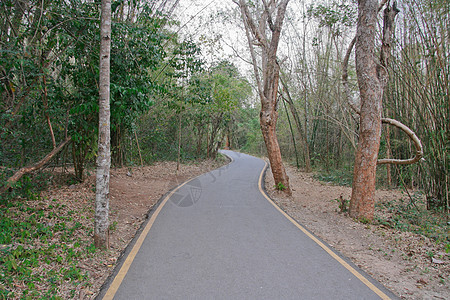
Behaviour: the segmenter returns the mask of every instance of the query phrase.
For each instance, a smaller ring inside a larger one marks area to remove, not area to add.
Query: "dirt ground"
[[[402,298],[407,299],[450,299],[450,256],[438,245],[424,237],[410,233],[395,231],[384,226],[363,224],[354,221],[344,214],[338,212],[338,203],[334,200],[342,196],[348,200],[350,196],[351,188],[328,185],[315,180],[309,175],[288,167],[293,194],[290,198],[283,197],[280,193],[274,190],[270,169],[266,175],[266,188],[277,204],[300,223],[350,259],[368,273]],[[186,180],[218,167],[227,162],[223,160],[201,162],[183,165],[180,171],[176,172],[176,162],[163,162],[140,168],[111,169],[110,208],[110,249],[106,251],[96,251],[94,255],[77,260],[77,267],[83,269],[88,275],[88,283],[74,286],[73,281],[62,282],[58,289],[58,296],[64,299],[94,299],[102,285],[112,272],[120,256],[147,217],[148,212],[163,195],[171,189]],[[48,212],[57,202],[63,213],[73,211],[77,217],[73,222],[81,223],[74,233],[83,245],[89,245],[92,241],[95,189],[95,176],[91,175],[84,183],[69,185],[54,186],[42,194],[42,201],[30,201],[30,204]],[[402,196],[398,192],[388,191],[377,191],[378,201],[383,201]],[[439,263],[433,263],[428,255],[429,251],[436,253]],[[58,269],[65,266],[60,264],[40,267]],[[20,295],[21,284],[19,282],[16,292]],[[56,236],[54,243],[61,243]],[[41,273],[46,270],[34,270]]]
[[[358,266],[403,299],[450,299],[450,259],[449,254],[445,252],[442,245],[438,245],[430,239],[416,234],[394,230],[383,225],[362,224],[353,220],[344,213],[340,213],[336,199],[350,199],[351,193],[351,187],[335,186],[317,181],[309,174],[300,172],[291,167],[287,167],[293,193],[292,197],[286,197],[275,189],[272,175],[269,168],[265,180],[266,189],[274,201],[293,218],[324,241],[350,259]],[[400,192],[378,190],[376,194],[377,201],[389,201],[403,197]],[[439,259],[434,259],[434,264],[428,253],[436,253]]]

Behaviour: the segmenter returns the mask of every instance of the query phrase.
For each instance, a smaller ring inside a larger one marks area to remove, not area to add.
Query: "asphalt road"
[[[118,272],[103,289],[98,299],[293,299],[366,299],[395,298],[395,296],[305,230],[273,205],[262,192],[259,181],[266,164],[263,160],[247,155],[229,151],[222,151],[234,161],[228,165],[199,177],[185,184],[162,201],[131,250],[123,260]]]

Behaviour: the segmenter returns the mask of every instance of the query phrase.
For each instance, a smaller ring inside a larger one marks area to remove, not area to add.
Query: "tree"
[[[359,0],[358,5],[358,13],[357,38],[355,46],[356,54],[356,66],[360,95],[361,106],[360,111],[360,120],[359,141],[355,159],[352,193],[350,204],[350,216],[358,218],[373,219],[375,198],[376,171],[381,134],[382,99],[385,86],[388,80],[387,64],[391,45],[391,37],[393,33],[393,22],[398,11],[395,4],[391,7],[389,2],[384,13],[384,25],[382,47],[380,60],[376,59],[375,42],[377,24],[378,6],[378,0]]]
[[[154,103],[154,95],[160,87],[155,82],[153,72],[167,55],[163,45],[170,39],[169,34],[164,27],[167,18],[164,11],[155,11],[151,9],[155,2],[141,1],[132,1],[127,3],[115,1],[112,5],[112,33],[111,60],[111,139],[112,165],[123,166],[126,161],[126,137],[130,135],[134,136],[137,118],[148,111]]]
[[[289,184],[289,180],[282,162],[281,153],[276,133],[276,127],[278,116],[278,88],[280,67],[277,60],[277,52],[287,5],[290,0],[280,0],[282,1],[270,0],[268,4],[265,0],[262,0],[263,7],[262,7],[257,26],[254,19],[251,15],[247,3],[243,0],[233,0],[240,7],[252,59],[256,81],[261,103],[260,121],[260,125],[275,182],[278,187],[284,190],[287,194],[291,194],[291,190]],[[261,48],[261,65],[262,79],[261,77],[257,62],[256,54],[253,46],[256,42]],[[272,33],[267,35],[267,29]],[[276,10],[276,17],[273,16]]]
[[[97,164],[96,187],[95,216],[94,243],[97,248],[109,248],[109,187],[111,159],[110,146],[110,61],[111,39],[111,0],[102,0],[101,5],[101,37],[100,48],[99,79],[99,126],[98,149]]]

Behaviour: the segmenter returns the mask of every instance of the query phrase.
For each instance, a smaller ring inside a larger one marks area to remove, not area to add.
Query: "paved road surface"
[[[133,249],[124,260],[122,268],[109,286],[105,286],[98,299],[110,299],[187,299],[366,299],[395,298],[392,294],[337,255],[325,245],[304,231],[301,226],[292,222],[263,195],[259,186],[260,175],[265,167],[265,161],[251,156],[230,151],[222,151],[234,160],[231,164],[201,176],[187,183],[167,197],[153,214]]]

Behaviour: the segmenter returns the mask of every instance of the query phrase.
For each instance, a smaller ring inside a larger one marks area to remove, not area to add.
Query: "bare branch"
[[[241,15],[244,22],[244,25],[247,38],[250,50],[252,61],[252,63],[254,70],[256,82],[257,84],[258,94],[261,95],[263,94],[263,88],[262,90],[261,80],[259,75],[259,71],[257,65],[256,54],[253,45],[249,30],[249,26],[247,22],[245,20],[245,12],[243,6],[239,5],[241,9]]]
[[[275,28],[272,18],[271,13],[267,4],[265,0],[262,0],[264,7],[264,9],[266,13],[268,18],[267,20],[269,27],[272,32],[276,29]]]
[[[351,96],[350,89],[348,85],[348,64],[350,56],[356,42],[356,35],[351,42],[348,48],[342,64],[342,72],[343,70],[342,77],[342,81],[347,99],[350,106],[350,107],[356,112],[360,111],[355,107],[354,106],[351,101]]]
[[[405,165],[409,164],[413,164],[419,161],[423,156],[423,147],[420,140],[414,132],[410,128],[398,121],[393,119],[387,118],[382,118],[382,123],[388,124],[396,127],[400,129],[407,134],[409,138],[413,141],[416,150],[415,157],[408,159],[379,159],[376,164],[401,164]]]
[[[344,88],[347,95],[347,98],[350,100],[351,97],[350,92],[348,85],[348,66],[349,58],[356,42],[357,37],[355,36],[350,43],[345,56],[342,64],[342,68],[343,72],[342,77]],[[380,11],[389,0],[382,0],[378,8],[378,12]],[[394,10],[398,11],[396,7],[396,4],[394,2]],[[357,112],[358,110],[353,107],[351,104],[351,108]],[[395,18],[395,15],[392,17]]]
[[[47,163],[71,141],[71,137],[69,137],[59,145],[55,148],[42,159],[38,162],[30,166],[27,166],[20,169],[11,176],[7,181],[5,186],[1,188],[0,193],[4,193],[7,190],[12,187],[12,185],[16,182],[26,174],[30,173],[37,170],[41,168]]]
[[[388,5],[385,9],[383,19],[384,20],[383,33],[381,52],[380,59],[381,65],[387,68],[389,58],[391,54],[391,47],[393,31],[394,20],[399,11],[396,6],[396,2],[394,1],[392,8]]]
[[[268,42],[267,41],[260,31],[256,26],[252,17],[251,16],[247,6],[244,2],[243,0],[240,0],[238,4],[241,9],[241,12],[243,12],[243,17],[244,23],[248,25],[249,28],[252,33],[258,41],[263,47],[267,47],[268,46]]]

